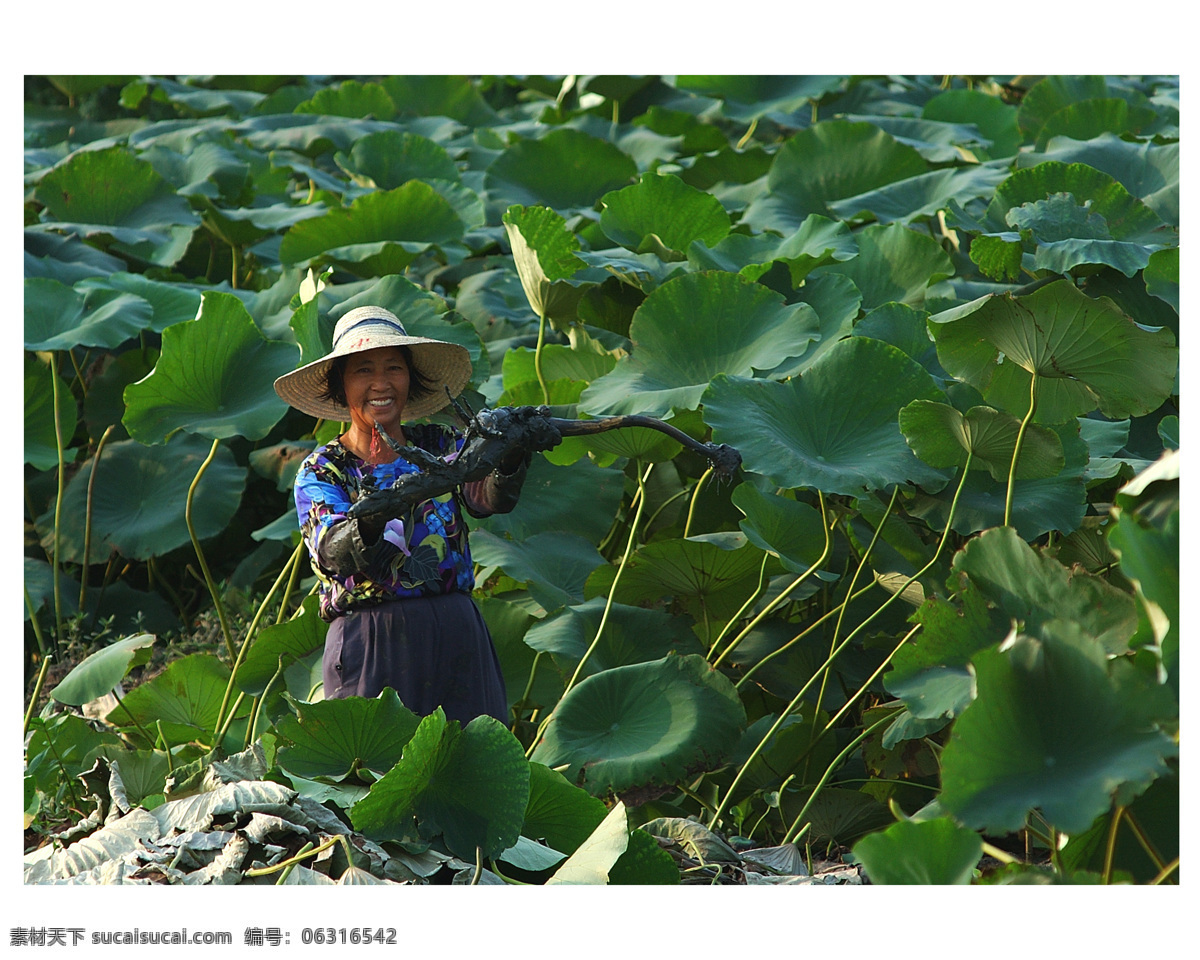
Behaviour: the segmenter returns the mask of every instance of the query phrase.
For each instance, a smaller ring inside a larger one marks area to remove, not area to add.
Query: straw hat
[[[274,384],[276,392],[288,404],[315,417],[335,421],[350,421],[350,412],[347,406],[320,397],[326,388],[326,377],[335,358],[382,347],[405,346],[411,351],[413,367],[435,387],[431,393],[406,403],[402,414],[406,420],[415,420],[437,412],[449,402],[445,387],[456,396],[470,380],[472,365],[467,349],[460,345],[429,338],[409,336],[400,320],[391,312],[379,306],[363,306],[351,310],[338,320],[333,335],[333,348],[329,354],[278,378]]]

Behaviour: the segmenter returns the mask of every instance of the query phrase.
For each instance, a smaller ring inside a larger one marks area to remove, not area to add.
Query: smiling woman
[[[463,445],[463,437],[448,427],[410,422],[439,410],[470,379],[471,363],[465,347],[408,334],[398,317],[381,307],[367,306],[348,311],[336,324],[331,353],[276,380],[276,391],[290,404],[310,414],[350,425],[343,434],[310,454],[298,471],[294,489],[298,520],[318,578],[321,616],[330,622],[322,665],[326,697],[374,696],[389,686],[414,713],[427,714],[441,706],[448,717],[465,722],[484,713],[506,721],[506,700],[500,667],[486,626],[470,595],[475,579],[461,508],[478,517],[510,511],[516,503],[529,460],[526,451],[514,447],[489,476],[406,508],[401,515],[347,516],[350,506],[365,495],[388,487],[420,467],[380,441],[379,426],[399,444],[416,447],[436,456],[452,455]]]

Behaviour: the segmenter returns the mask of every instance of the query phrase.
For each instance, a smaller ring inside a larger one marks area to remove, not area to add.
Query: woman
[[[439,457],[458,451],[464,439],[452,428],[409,423],[439,410],[469,382],[472,362],[461,345],[408,335],[398,317],[381,307],[369,306],[350,310],[336,324],[331,353],[276,380],[276,391],[287,403],[315,417],[350,423],[345,433],[313,452],[302,464],[293,486],[298,517],[319,583],[319,612],[329,623],[323,661],[325,697],[375,696],[385,687],[393,687],[406,707],[423,716],[441,706],[448,718],[466,722],[483,713],[507,722],[507,700],[497,657],[483,618],[469,595],[475,584],[462,506],[477,518],[515,507],[530,456],[519,448],[505,453],[498,468],[483,479],[412,506],[400,516],[372,515],[350,520],[346,514],[352,503],[419,469],[381,440],[376,423],[397,443],[415,446]]]

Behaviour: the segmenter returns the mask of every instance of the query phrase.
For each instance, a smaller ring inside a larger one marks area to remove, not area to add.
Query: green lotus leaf
[[[1101,578],[1078,571],[1071,571],[1054,559],[1041,555],[1020,538],[1012,527],[996,527],[971,540],[954,558],[953,569],[968,576],[985,597],[1009,618],[1021,624],[1023,631],[1033,636],[1041,636],[1044,626],[1056,619],[1078,624],[1105,651],[1116,654],[1128,651],[1128,641],[1137,627],[1137,615],[1133,598]]]
[[[897,142],[913,147],[930,163],[946,164],[961,163],[963,159],[976,160],[976,151],[986,149],[990,144],[981,134],[979,129],[972,120],[964,123],[903,115],[849,113],[844,116],[847,121],[870,123],[892,136]]]
[[[634,604],[666,598],[680,601],[697,620],[709,617],[722,620],[736,612],[753,589],[762,565],[762,555],[741,532],[724,532],[674,540],[659,540],[644,545],[632,553],[617,581],[617,567],[611,564],[599,565],[587,579],[585,594],[589,599],[610,593],[616,602]]]
[[[1056,828],[1071,835],[1083,831],[1114,802],[1126,805],[1156,777],[1169,772],[1165,760],[1178,754],[1178,745],[1154,725],[1164,711],[1163,688],[1153,689],[1124,657],[1108,661],[1101,645],[1076,626],[1064,622],[1041,640],[1019,635],[998,648],[982,650],[973,657],[978,696],[957,720],[942,754],[942,806],[967,826],[1001,834],[1020,829],[1034,807]]]
[[[509,513],[471,520],[471,530],[487,531],[499,537],[509,537],[515,541],[523,541],[540,534],[569,530],[589,543],[599,543],[608,531],[624,492],[624,472],[614,467],[599,467],[585,458],[565,466],[554,466],[543,457],[535,456],[530,464],[517,506]]]
[[[335,162],[361,186],[385,190],[394,189],[413,179],[458,181],[459,177],[457,167],[444,148],[428,138],[403,130],[385,130],[362,137],[355,142],[348,155],[339,153],[334,156]]]
[[[863,866],[870,881],[875,884],[970,884],[974,870],[982,855],[982,840],[975,831],[958,825],[947,816],[929,820],[897,822],[884,830],[865,837],[852,847],[854,856]]]
[[[794,573],[801,573],[809,569],[820,557],[825,545],[825,537],[820,513],[808,504],[762,492],[749,483],[742,483],[735,490],[731,498],[734,505],[746,515],[739,525],[752,544],[780,558],[785,568]]]
[[[94,768],[98,757],[105,757],[123,752],[129,748],[112,732],[95,730],[91,722],[74,713],[64,711],[46,719],[36,717],[31,721],[25,753],[26,759],[25,774],[42,793],[51,794],[56,792],[65,777],[74,779]]]
[[[921,115],[924,119],[974,124],[983,136],[992,142],[984,150],[972,149],[981,159],[1011,157],[1017,153],[1022,139],[1017,124],[1017,108],[1004,102],[998,98],[977,90],[958,89],[943,91],[924,104]]]
[[[119,784],[119,792],[125,805],[145,805],[144,801],[157,797],[161,800],[164,793],[166,780],[171,773],[167,752],[156,750],[127,750],[111,760],[110,771],[115,782]]]
[[[273,729],[279,740],[278,762],[284,770],[306,778],[321,777],[341,778],[362,768],[380,773],[390,770],[401,758],[408,743],[417,729],[420,719],[403,705],[393,689],[385,688],[376,698],[353,697],[308,703],[294,702],[296,713],[287,715],[276,723]]]
[[[38,470],[48,471],[56,468],[58,461],[58,445],[55,421],[52,379],[54,375],[50,366],[33,356],[26,353],[24,363],[24,461]],[[65,381],[59,376],[59,428],[64,446],[70,443],[77,424],[77,404]],[[75,451],[67,447],[63,452],[67,462],[74,460]]]
[[[525,635],[524,642],[534,650],[552,653],[573,666],[579,662],[595,639],[602,620],[605,624],[599,642],[588,657],[582,676],[588,676],[614,667],[660,659],[671,652],[691,654],[702,652],[688,620],[662,612],[613,602],[605,617],[606,598],[597,597],[582,604],[565,608],[533,625]]]
[[[150,648],[156,639],[152,634],[141,633],[115,642],[97,651],[78,663],[51,691],[51,697],[58,702],[74,706],[81,706],[110,692],[125,676],[131,668],[148,662],[151,654]]]
[[[153,280],[139,274],[118,271],[101,277],[90,278],[75,285],[76,291],[86,294],[95,291],[110,289],[139,298],[150,305],[153,314],[147,329],[160,334],[167,326],[196,318],[201,302],[201,294],[199,290],[187,288],[177,284]]]
[[[297,351],[293,344],[265,340],[239,298],[228,293],[204,293],[197,319],[173,325],[163,332],[161,356],[152,374],[125,389],[126,411],[123,422],[133,438],[144,443],[159,444],[179,429],[214,439],[242,436],[255,441],[264,437],[288,409],[272,388],[275,379],[294,368]]]
[[[1136,133],[1145,125],[1154,121],[1156,117],[1153,109],[1133,105],[1121,98],[1106,97],[1081,100],[1062,108],[1049,116],[1038,132],[1034,151],[1043,151],[1053,137],[1061,136],[1080,141],[1090,140],[1105,133],[1117,134]]]
[[[1084,142],[1063,138],[1053,140],[1044,152],[1023,154],[1017,158],[1017,168],[1036,165],[1047,161],[1056,161],[1067,164],[1085,164],[1114,178],[1131,194],[1138,198],[1167,223],[1177,227],[1179,223],[1179,143],[1158,144],[1151,141],[1127,141],[1110,132]]]
[[[340,208],[293,225],[284,236],[279,249],[280,260],[286,264],[304,264],[326,254],[341,260],[366,259],[358,253],[374,255],[381,246],[435,244],[460,240],[465,226],[451,203],[430,184],[419,180],[411,180],[395,189],[364,194],[345,208]]]
[[[588,383],[612,370],[617,360],[611,354],[580,350],[559,344],[544,344],[541,359],[543,374],[547,381],[564,379]],[[535,365],[535,351],[525,347],[516,347],[505,352],[503,359],[503,383],[505,390],[512,390],[522,383],[537,382]]]
[[[862,302],[862,295],[852,280],[837,273],[818,273],[808,277],[794,296],[794,301],[808,304],[817,312],[819,337],[811,343],[800,357],[788,360],[771,370],[759,372],[755,375],[767,379],[785,379],[804,371],[839,342],[853,333]]]
[[[70,286],[80,281],[92,277],[104,277],[112,273],[122,271],[126,265],[120,258],[107,254],[74,236],[46,232],[36,229],[26,229],[24,236],[25,255],[24,274],[27,278],[50,278]]]
[[[1068,281],[1060,279],[1027,296],[991,295],[931,317],[929,324],[943,368],[978,389],[990,404],[1022,417],[1028,411],[1031,373],[1038,377],[1035,422],[1053,424],[1099,409],[1112,420],[1143,415],[1157,408],[1174,389],[1179,354],[1169,329],[1147,330],[1125,317],[1108,298],[1093,300]]]
[[[312,114],[358,118],[372,117],[378,120],[390,120],[396,115],[396,105],[380,84],[371,82],[365,84],[349,78],[336,87],[327,87],[320,90],[312,97],[296,106],[293,111],[298,114]]]
[[[845,76],[798,75],[680,75],[674,77],[672,85],[677,89],[699,96],[715,98],[724,101],[724,112],[734,119],[749,120],[773,111],[788,114],[807,107],[810,101],[819,100],[828,94],[841,89],[846,80]]]
[[[94,561],[106,557],[113,548],[129,559],[143,560],[162,555],[189,542],[184,510],[188,491],[200,467],[210,452],[211,443],[194,436],[182,433],[163,445],[147,447],[133,440],[107,444],[97,467],[94,458],[86,462],[67,484],[60,521],[60,560],[77,563],[83,560],[84,521],[87,514],[88,483],[94,468],[98,471],[91,495],[92,531],[90,558]],[[193,523],[200,540],[215,536],[226,528],[240,504],[247,473],[228,450],[221,449],[199,482],[193,501]],[[53,508],[36,522],[44,544],[48,547],[53,543]]]
[[[297,206],[281,203],[269,206],[248,208],[218,207],[211,202],[203,202],[205,226],[224,241],[232,246],[248,246],[272,234],[285,231],[297,223],[326,215],[327,209],[324,204],[318,203]]]
[[[555,326],[568,326],[575,317],[576,308],[584,289],[579,284],[568,282],[585,264],[574,255],[580,248],[579,240],[566,226],[565,219],[548,207],[511,206],[504,214],[503,222],[512,250],[514,262],[529,304],[537,316],[556,321]]]
[[[692,241],[700,241],[712,248],[730,233],[730,219],[721,203],[712,195],[690,186],[671,174],[646,173],[638,183],[603,195],[600,227],[611,240],[637,253],[664,251],[664,259],[682,260]]]
[[[54,219],[53,229],[69,231],[84,238],[110,235],[120,248],[159,266],[172,266],[183,256],[200,219],[185,199],[146,162],[121,145],[103,149],[78,151],[43,177],[33,194]]]
[[[504,540],[486,530],[476,528],[470,536],[471,552],[476,562],[486,567],[499,567],[516,581],[528,584],[531,596],[548,611],[583,601],[585,583],[590,572],[605,562],[592,543],[576,535],[559,532],[545,532],[517,541]]]
[[[902,409],[899,416],[900,429],[915,453],[932,466],[942,468],[962,467],[970,454],[972,465],[979,469],[987,469],[995,481],[1007,482],[1021,424],[1015,416],[984,406],[973,406],[964,414],[947,404],[918,399]],[[1065,465],[1061,441],[1055,431],[1030,424],[1024,435],[1015,475],[1019,479],[1032,479],[1057,476]]]
[[[295,477],[303,460],[311,454],[316,445],[316,441],[303,440],[292,442],[286,442],[268,447],[258,448],[248,455],[249,464],[256,474],[275,483],[276,489],[282,492],[292,492]]]
[[[890,183],[927,172],[927,163],[913,147],[900,143],[873,124],[835,120],[816,123],[789,138],[777,151],[768,176],[768,195],[751,203],[743,219],[756,229],[773,229],[786,233],[799,227],[809,214],[837,217],[828,206],[830,202],[865,193]]]
[[[753,235],[730,233],[710,248],[703,239],[696,240],[687,248],[688,260],[700,270],[713,269],[742,274],[751,279],[757,279],[767,272],[772,262],[781,261],[787,265],[793,285],[798,286],[814,268],[831,262],[849,260],[858,254],[858,246],[846,223],[813,214],[806,218],[797,230],[782,238],[768,233]]]
[[[1023,265],[1023,247],[1020,234],[1013,232],[979,235],[972,240],[969,252],[970,260],[977,265],[984,276],[999,281],[1015,282],[1020,276]]]
[[[715,375],[752,376],[756,370],[771,370],[787,358],[799,356],[818,333],[816,312],[806,304],[787,305],[779,294],[735,274],[706,272],[682,275],[655,289],[636,311],[630,329],[634,352],[619,361],[612,372],[595,380],[583,393],[580,407],[597,416],[640,413],[660,417],[675,409],[695,409],[706,387]],[[680,338],[680,330],[687,330],[687,337]]]
[[[99,374],[92,379],[83,404],[84,420],[90,437],[97,442],[109,426],[113,428],[109,440],[116,441],[128,438],[128,432],[120,421],[125,412],[124,391],[126,387],[144,378],[152,372],[160,354],[157,349],[149,347],[143,350],[127,350],[109,361],[101,364]]]
[[[216,727],[230,676],[230,669],[212,654],[195,653],[171,662],[162,673],[130,690],[122,699],[124,709],[117,707],[106,716],[109,723],[129,728],[131,714],[153,737],[159,728],[170,746],[197,740],[210,743]],[[249,703],[242,703],[237,715],[249,714]]]
[[[638,175],[635,162],[615,145],[581,131],[563,127],[534,139],[521,139],[506,148],[486,170],[484,185],[490,196],[504,204],[543,205],[559,210],[591,207],[603,194],[626,185]]]
[[[784,488],[811,487],[825,492],[857,496],[865,489],[884,489],[898,483],[913,482],[940,486],[946,478],[918,459],[905,442],[898,425],[898,410],[915,399],[939,400],[943,396],[926,370],[895,347],[863,337],[852,337],[835,345],[800,377],[781,383],[718,376],[704,395],[704,415],[714,432],[714,441],[732,443],[743,455],[743,469],[758,473]],[[862,390],[863,383],[872,384],[869,391]]]
[[[1091,75],[1087,76],[1049,76],[1040,80],[1030,88],[1022,99],[1017,118],[1021,132],[1027,142],[1033,142],[1041,128],[1052,115],[1072,103],[1082,100],[1105,97],[1109,92],[1108,83],[1103,76]]]
[[[539,664],[537,670],[533,669],[536,654],[524,641],[525,634],[535,619],[524,602],[499,599],[491,596],[476,594],[475,601],[484,618],[498,656],[505,683],[507,702],[511,706],[524,700],[526,704],[549,708],[561,697],[565,682],[557,670],[543,669],[547,664]],[[532,686],[528,685],[532,675]]]
[[[153,314],[150,304],[140,297],[111,290],[90,290],[82,294],[52,279],[26,279],[24,283],[25,325],[25,349],[33,351],[64,350],[79,346],[115,348],[131,338],[150,325]]]
[[[855,233],[860,255],[854,259],[821,267],[820,273],[839,273],[850,278],[863,295],[863,309],[869,310],[889,302],[899,302],[919,307],[925,302],[927,287],[955,274],[953,263],[937,242],[898,223],[887,225],[874,224]]]
[[[1068,534],[1080,526],[1087,508],[1085,477],[1089,463],[1088,447],[1079,435],[1078,420],[1050,427],[1058,436],[1064,459],[1064,467],[1058,475],[1040,479],[1014,480],[1010,522],[1024,540],[1031,541],[1051,530]],[[971,471],[964,482],[953,517],[953,530],[964,536],[1004,524],[1007,493],[1007,478],[1000,483],[983,471]],[[949,507],[959,485],[954,483],[931,495],[919,494],[908,511],[937,529],[944,529],[949,518]]]
[[[618,801],[595,830],[546,882],[546,886],[559,884],[582,885],[607,884],[610,871],[620,856],[626,852],[629,843],[630,831],[627,811],[623,802]]]
[[[891,671],[884,676],[884,688],[902,701],[914,717],[921,719],[956,717],[975,697],[975,680],[969,664],[976,651],[1002,642],[1009,628],[1009,621],[1000,612],[989,607],[987,597],[968,579],[959,591],[956,603],[934,595],[926,599],[912,618],[923,626],[915,641],[901,647],[893,659]]]
[[[881,340],[898,348],[918,362],[940,381],[947,378],[937,359],[936,349],[927,327],[928,312],[916,309],[905,304],[890,302],[875,308],[853,324],[853,331],[856,335]]]
[[[323,647],[328,626],[318,615],[315,594],[304,599],[301,614],[282,622],[266,626],[257,634],[240,667],[235,681],[239,689],[252,696],[260,696],[277,672]],[[277,678],[273,689],[283,689]]]
[[[1143,274],[1147,292],[1169,304],[1178,312],[1179,308],[1179,252],[1178,247],[1156,251],[1150,258]]]
[[[500,722],[489,716],[478,717],[462,728],[457,721],[447,721],[440,707],[422,720],[406,747],[403,758],[353,808],[350,816],[356,829],[379,840],[409,836],[411,819],[415,816],[420,834],[428,839],[440,833],[451,853],[462,858],[475,858],[479,847],[482,857],[494,857],[513,845],[520,835],[529,795],[530,768],[519,742]]]
[[[560,701],[531,760],[555,767],[566,764],[565,776],[596,796],[649,787],[669,788],[681,778],[720,766],[736,745],[746,722],[745,711],[731,682],[697,655],[670,655],[660,660],[613,668],[584,679]]]
[[[538,762],[530,762],[530,792],[522,834],[527,837],[545,840],[550,847],[567,854],[575,852],[605,818],[608,812],[602,801],[570,783],[559,773]],[[642,829],[636,829],[631,832],[627,849],[618,859],[609,873],[609,884],[678,884],[680,880],[679,870],[669,853],[660,847],[655,839]]]
[[[450,118],[469,126],[485,126],[496,121],[496,115],[470,77],[453,75],[391,75],[380,81],[382,85],[404,114],[422,117]]]
[[[1009,175],[1007,166],[979,164],[969,167],[950,167],[923,173],[850,197],[828,202],[829,209],[842,220],[850,220],[867,211],[880,223],[908,223],[915,219],[935,216],[951,199],[961,204],[980,198],[991,199],[997,186]]]

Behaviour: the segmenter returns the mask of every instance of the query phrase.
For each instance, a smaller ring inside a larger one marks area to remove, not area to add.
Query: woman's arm
[[[317,478],[316,471],[306,464],[297,475],[294,490],[295,499],[302,535],[314,561],[329,575],[343,580],[356,574],[365,574],[369,577],[385,569],[399,548],[382,537],[389,518],[380,514],[352,519],[345,515],[352,501],[341,485]]]
[[[478,518],[511,512],[516,506],[526,476],[530,458],[528,453],[517,451],[516,455],[501,463],[483,479],[463,484],[461,488],[465,507],[471,516]]]

